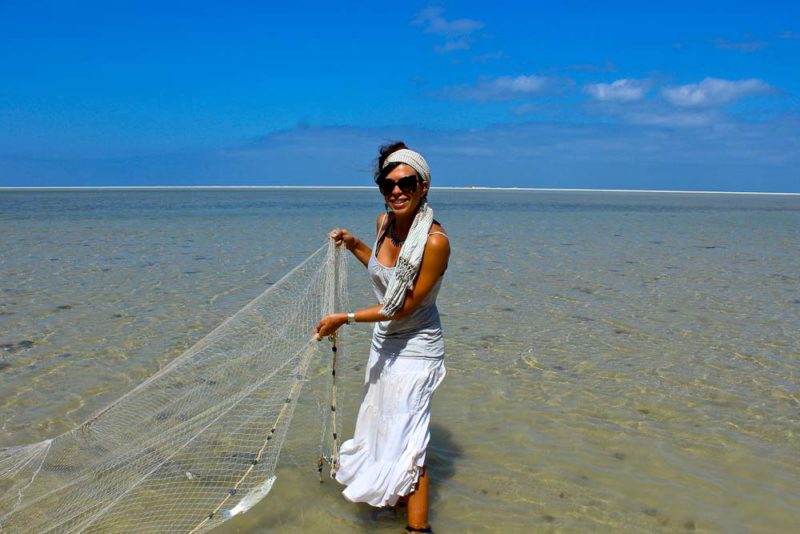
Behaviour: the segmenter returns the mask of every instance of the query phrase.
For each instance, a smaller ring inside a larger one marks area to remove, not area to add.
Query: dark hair
[[[375,181],[387,175],[396,167],[401,163],[391,163],[383,170],[383,165],[389,155],[399,150],[409,148],[401,141],[391,142],[380,147],[379,151],[379,155],[376,161],[376,165],[373,173]]]

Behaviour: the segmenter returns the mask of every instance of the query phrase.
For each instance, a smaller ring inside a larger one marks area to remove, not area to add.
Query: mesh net
[[[346,255],[331,243],[319,249],[296,268],[156,374],[76,428],[53,439],[29,445],[0,449],[0,532],[94,532],[198,532],[210,529],[251,507],[268,493],[275,479],[275,471],[282,444],[312,361],[330,362],[330,345],[311,340],[310,329],[322,315],[348,307],[346,285]],[[321,454],[333,464],[335,427],[334,410],[326,409]]]

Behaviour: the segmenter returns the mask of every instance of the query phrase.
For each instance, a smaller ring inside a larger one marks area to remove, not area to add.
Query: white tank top
[[[417,308],[407,317],[401,319],[377,322],[373,330],[372,347],[383,355],[398,357],[429,358],[444,358],[444,342],[436,299],[442,283],[442,274]],[[383,266],[377,258],[378,237],[368,263],[368,270],[377,299],[381,303],[395,267]]]

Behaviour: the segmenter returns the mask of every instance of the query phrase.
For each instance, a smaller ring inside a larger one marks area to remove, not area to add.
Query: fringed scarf
[[[433,223],[433,210],[428,203],[426,198],[423,198],[411,226],[407,237],[401,248],[398,259],[384,296],[381,314],[390,319],[401,309],[404,302],[407,290],[412,288],[421,264],[424,251],[430,229]],[[427,163],[419,153],[406,149],[401,149],[389,155],[383,165],[384,169],[391,163],[404,163],[410,166],[417,172],[424,182],[430,183],[431,175]]]

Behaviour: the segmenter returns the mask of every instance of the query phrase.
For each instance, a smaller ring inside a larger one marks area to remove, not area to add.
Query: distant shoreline
[[[176,186],[165,185],[161,186],[55,186],[47,187],[25,186],[14,187],[0,186],[0,191],[6,191],[25,190],[29,191],[66,190],[244,190],[257,189],[271,190],[298,189],[302,190],[337,189],[347,190],[352,189],[373,189],[373,186],[330,186],[314,185],[310,186],[288,185],[261,185],[253,186],[245,185],[223,186]],[[661,193],[686,194],[758,195],[789,196],[800,196],[800,192],[769,192],[745,191],[674,190],[624,189],[557,188],[504,187],[466,186],[433,186],[434,190],[489,191],[524,191],[547,192],[599,192],[622,193]]]

